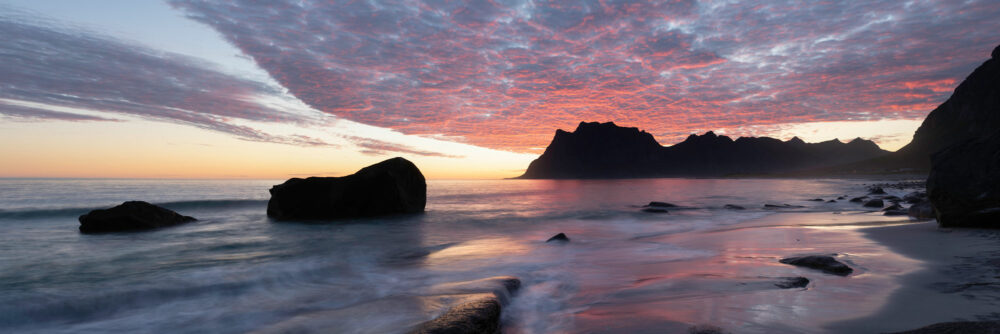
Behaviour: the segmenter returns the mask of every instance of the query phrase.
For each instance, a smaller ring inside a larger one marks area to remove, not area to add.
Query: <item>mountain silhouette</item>
[[[983,63],[961,82],[947,100],[929,113],[921,125],[916,131],[910,143],[894,153],[881,157],[829,169],[824,172],[850,172],[875,173],[899,171],[926,172],[930,169],[931,155],[954,144],[968,140],[987,136],[1000,127],[1000,45],[991,52],[991,58]]]
[[[663,147],[648,133],[633,127],[620,127],[613,123],[581,122],[574,132],[557,130],[553,140],[542,155],[531,163],[521,178],[535,179],[594,178],[629,178],[683,176],[720,176],[740,174],[776,174],[856,162],[887,154],[873,142],[859,138],[846,143],[835,140],[818,143],[806,143],[797,137],[787,141],[764,137],[742,137],[735,139],[710,132],[700,135],[691,135],[683,141],[672,146]]]

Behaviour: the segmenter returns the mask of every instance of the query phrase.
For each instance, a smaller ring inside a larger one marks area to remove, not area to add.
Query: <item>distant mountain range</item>
[[[818,143],[807,143],[797,138],[786,141],[764,137],[741,137],[735,140],[709,132],[702,135],[692,135],[682,142],[668,147],[663,147],[648,133],[633,127],[619,127],[613,123],[581,122],[573,133],[557,130],[551,143],[540,157],[531,163],[522,178],[622,178],[688,176],[720,176],[738,174],[766,174],[786,172],[857,162],[885,155],[890,152],[880,149],[874,142],[858,138],[846,143],[835,140]]]
[[[790,173],[802,175],[902,172],[925,172],[929,170],[931,154],[964,139],[983,136],[1000,128],[1000,45],[987,61],[962,82],[948,100],[931,112],[916,132],[913,141],[895,153],[880,149],[874,142],[858,138],[846,143],[835,140],[818,143],[806,143],[797,138],[786,141],[764,137],[740,137],[735,140],[709,132],[701,136],[691,135],[683,142],[663,148],[649,133],[633,127],[619,127],[613,123],[581,122],[573,133],[557,130],[554,138],[541,156],[532,162],[520,178],[535,179],[594,178],[628,178],[685,176],[782,175]]]

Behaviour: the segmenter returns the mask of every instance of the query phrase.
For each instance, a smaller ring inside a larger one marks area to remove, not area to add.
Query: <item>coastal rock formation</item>
[[[947,100],[929,113],[924,121],[915,133],[912,141],[893,155],[894,159],[912,168],[927,170],[931,164],[931,155],[953,145],[970,139],[984,137],[1000,128],[1000,57],[997,56],[1000,45],[992,51],[991,58],[984,62],[962,81]]]
[[[801,277],[783,277],[781,282],[775,283],[775,287],[776,286],[783,289],[798,288],[802,288],[807,286],[810,281],[807,278],[799,276]]]
[[[653,201],[646,205],[646,207],[657,207],[668,208],[679,207],[676,205],[671,203],[663,202]]]
[[[428,334],[465,333],[499,333],[501,321],[502,308],[508,304],[512,296],[517,292],[521,284],[520,280],[514,277],[504,276],[472,281],[446,284],[436,287],[443,292],[480,291],[484,289],[493,289],[493,294],[476,294],[471,296],[469,300],[451,308],[442,315],[419,326],[411,333]]]
[[[838,261],[831,256],[825,255],[809,255],[811,256],[793,257],[782,259],[778,262],[786,264],[820,270],[826,273],[842,276],[846,276],[852,273],[853,269],[846,265]]]
[[[599,177],[622,178],[647,176],[656,171],[655,165],[657,154],[662,148],[650,134],[633,127],[620,127],[612,123],[591,123],[581,122],[573,133],[558,129],[552,141],[541,156],[530,163],[525,173],[519,178],[594,178]]]
[[[95,233],[129,231],[145,230],[176,225],[196,221],[195,218],[181,215],[173,211],[142,201],[129,201],[112,208],[94,210],[79,217],[80,224],[79,229],[81,233]]]
[[[354,174],[342,177],[324,177],[294,178],[270,188],[271,198],[268,203],[267,216],[280,220],[301,219],[331,219],[375,216],[379,215],[423,212],[426,204],[426,180],[417,167],[408,160],[397,157],[363,168]]]
[[[568,242],[571,240],[563,233],[559,233],[545,241],[547,242],[545,243],[552,242]]]
[[[936,212],[938,222],[941,226],[958,227],[985,227],[996,228],[1000,227],[1000,130],[995,130],[991,135],[979,138],[970,139],[949,147],[933,156],[932,168],[927,182],[928,196]],[[1000,114],[1000,108],[993,112]]]
[[[786,141],[770,138],[741,137],[736,140],[710,132],[700,135],[692,135],[682,142],[669,147],[661,147],[651,134],[633,127],[619,127],[613,123],[581,122],[573,133],[558,129],[552,141],[541,156],[530,163],[525,173],[518,178],[537,179],[661,177],[668,176],[715,176],[739,174],[763,174],[785,172],[834,165],[863,160],[887,154],[873,142],[859,139],[844,143],[837,140],[808,144],[797,138]]]
[[[500,325],[500,319],[502,308],[500,301],[494,297],[485,297],[464,303],[452,308],[442,315],[435,319],[425,323],[411,333],[418,334],[446,334],[469,333],[499,333]]]
[[[727,204],[723,206],[725,209],[734,210],[745,210],[746,208],[742,206],[731,204]]]

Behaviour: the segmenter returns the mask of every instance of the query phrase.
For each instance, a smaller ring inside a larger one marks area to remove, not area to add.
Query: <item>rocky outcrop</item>
[[[271,198],[268,204],[267,215],[275,219],[284,220],[303,219],[301,220],[365,217],[392,214],[423,212],[426,204],[426,181],[419,169],[408,160],[396,157],[364,168],[354,174],[342,177],[326,177],[294,178],[270,188]]]
[[[710,132],[700,135],[691,135],[686,140],[669,147],[661,147],[651,134],[633,127],[620,127],[612,123],[593,123],[581,122],[573,133],[557,130],[554,138],[541,156],[530,164],[521,178],[535,179],[546,178],[555,179],[578,178],[625,178],[679,176],[716,176],[738,174],[767,174],[827,166],[868,159],[889,153],[877,147],[874,142],[858,139],[845,143],[835,140],[820,143],[808,144],[797,138],[786,141],[770,138],[741,137],[736,140]]]
[[[492,293],[481,293],[470,295],[468,300],[448,309],[445,313],[432,320],[425,322],[410,333],[429,334],[477,333],[500,333],[502,308],[509,303],[511,298],[520,287],[521,283],[518,278],[507,276],[501,276],[466,282],[451,283],[442,285],[435,288],[436,292],[460,293],[465,292],[477,292],[485,290],[493,290]]]
[[[911,142],[897,152],[898,158],[909,162],[912,167],[926,169],[931,163],[931,155],[954,144],[975,138],[985,137],[1000,128],[1000,59],[997,55],[1000,45],[991,54],[992,58],[984,62],[962,81],[946,101],[928,114],[925,120],[917,130]]]
[[[932,168],[927,183],[928,196],[935,210],[940,225],[951,227],[977,227],[1000,228],[1000,130],[995,130],[991,135],[967,140],[949,147],[932,157]],[[1000,108],[993,113],[1000,114]]]
[[[500,301],[494,297],[484,297],[476,300],[464,303],[454,307],[449,310],[444,314],[433,320],[425,323],[411,333],[418,334],[448,334],[471,333],[499,333],[500,327],[500,319],[502,307]]]
[[[867,201],[862,205],[865,207],[878,208],[882,208],[884,205],[884,201],[881,199],[872,199]]]
[[[571,240],[563,233],[559,233],[545,241],[547,242],[545,243],[552,242],[558,242],[556,243],[563,242],[568,242]]]
[[[826,273],[842,276],[846,276],[852,273],[853,269],[846,265],[838,261],[831,256],[825,255],[809,255],[811,256],[793,257],[782,259],[778,262],[786,264],[820,270]]]
[[[195,218],[181,215],[173,211],[142,201],[129,201],[112,208],[94,210],[79,217],[80,224],[79,229],[81,233],[96,233],[130,231],[146,230],[176,225],[196,221]]]

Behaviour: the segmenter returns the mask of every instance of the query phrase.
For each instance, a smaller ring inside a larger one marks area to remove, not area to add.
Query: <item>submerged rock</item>
[[[799,276],[801,277],[783,277],[781,282],[775,283],[775,287],[776,286],[783,289],[798,288],[802,288],[807,286],[809,282],[807,278]]]
[[[364,168],[354,174],[342,177],[311,177],[306,179],[294,178],[270,188],[271,198],[268,203],[267,216],[280,220],[301,219],[331,219],[375,216],[379,215],[423,212],[426,204],[426,180],[417,167],[408,160],[396,157]]]
[[[952,227],[975,227],[1000,228],[1000,129],[986,137],[967,140],[951,146],[932,156],[932,167],[927,184],[929,198],[936,211],[938,221],[941,226]]]
[[[499,333],[502,307],[500,300],[495,297],[483,297],[476,300],[461,304],[450,309],[446,313],[421,325],[411,333],[419,334],[486,333]]]
[[[668,213],[670,212],[666,209],[654,207],[646,207],[648,208],[643,208],[641,211],[649,213]]]
[[[867,198],[867,196],[863,196],[859,197],[856,197],[849,200],[849,202],[856,203],[863,203]]]
[[[809,201],[821,202],[825,201],[821,198],[816,198],[812,199],[808,200]]]
[[[895,334],[995,334],[1000,333],[1000,321],[966,321],[964,322],[948,322],[935,324],[912,330],[894,333]]]
[[[765,203],[764,208],[773,209],[777,209],[798,208],[804,208],[804,206],[795,205],[783,204],[778,205],[772,204],[766,204]]]
[[[881,208],[884,206],[884,201],[881,199],[873,199],[866,201],[863,205],[864,207]]]
[[[563,233],[559,233],[545,241],[547,242],[546,243],[555,241],[556,242],[568,242],[571,240]]]
[[[439,292],[474,292],[486,290],[492,290],[493,294],[475,294],[471,300],[453,307],[440,316],[422,324],[410,333],[430,334],[459,333],[500,333],[500,328],[502,308],[508,304],[511,298],[520,287],[521,283],[516,277],[506,276],[500,276],[472,281],[444,284],[434,288]]]
[[[196,219],[188,216],[184,216],[170,210],[142,201],[129,201],[112,208],[94,210],[79,217],[80,224],[79,229],[81,233],[96,233],[145,230],[176,225],[196,221]]]
[[[723,207],[726,209],[735,210],[745,210],[745,207],[737,205],[731,204],[727,204]]]
[[[663,202],[653,201],[646,205],[646,207],[659,207],[664,208],[679,207],[676,205],[671,203]]]
[[[793,257],[782,259],[778,262],[786,264],[820,270],[826,273],[842,276],[846,276],[852,273],[853,269],[846,265],[838,261],[831,256],[825,255],[809,255],[811,256]]]

